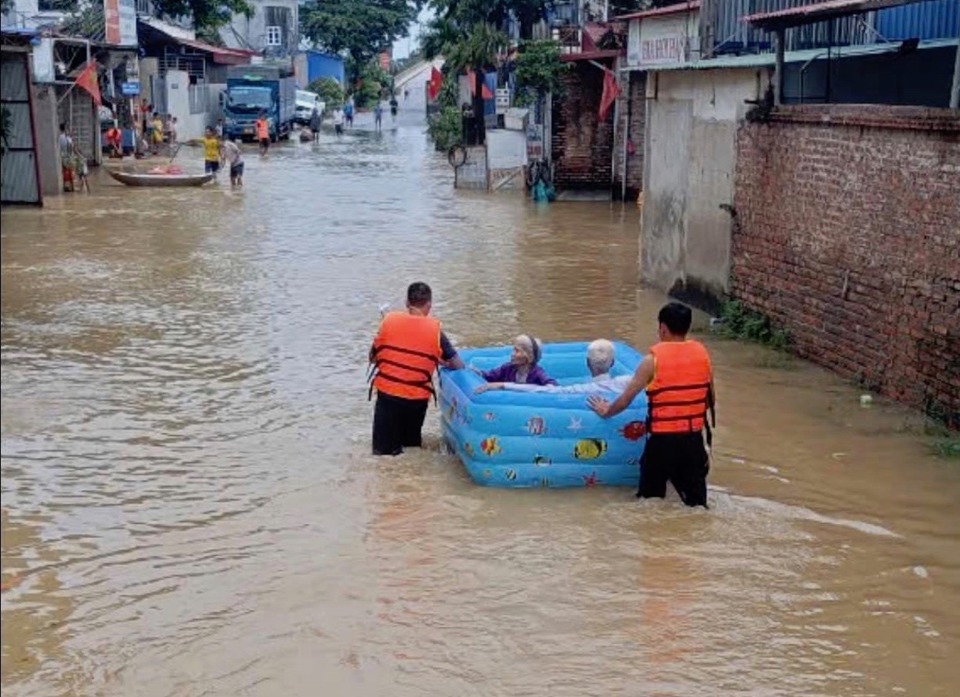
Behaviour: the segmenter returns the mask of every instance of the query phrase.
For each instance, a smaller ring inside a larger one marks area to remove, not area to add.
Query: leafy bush
[[[309,85],[307,89],[320,95],[321,100],[325,102],[328,111],[342,105],[344,101],[344,92],[342,87],[334,78],[328,77],[324,77],[313,81]]]
[[[436,116],[432,118],[428,126],[428,133],[433,140],[438,151],[445,151],[462,141],[462,117],[459,109],[452,106],[446,106]]]

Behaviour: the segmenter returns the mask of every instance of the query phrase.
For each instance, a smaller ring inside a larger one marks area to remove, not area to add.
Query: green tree
[[[522,101],[528,103],[543,96],[548,92],[560,93],[563,89],[563,76],[571,65],[562,63],[559,43],[549,40],[521,42],[516,60],[516,82],[517,90],[523,97]]]
[[[355,103],[358,108],[364,108],[372,106],[379,102],[385,89],[389,87],[392,77],[382,69],[376,61],[372,60],[360,69],[360,74],[353,93]]]
[[[474,69],[473,110],[478,143],[483,143],[485,139],[484,108],[483,94],[484,68],[495,63],[500,52],[508,47],[509,43],[507,36],[487,23],[477,23],[470,27],[465,37],[447,49],[445,56],[446,61],[457,72]]]
[[[365,65],[379,53],[389,49],[395,40],[406,35],[410,23],[414,21],[422,4],[422,0],[309,0],[300,10],[301,33],[317,46],[332,53],[347,54],[350,58],[350,82],[356,81]]]
[[[159,16],[188,16],[192,18],[198,35],[209,36],[212,31],[230,22],[234,14],[242,14],[250,18],[253,12],[252,6],[245,0],[153,0],[154,11]]]
[[[328,111],[344,105],[344,90],[337,80],[331,77],[324,77],[313,81],[308,85],[308,90],[317,93],[325,104]]]

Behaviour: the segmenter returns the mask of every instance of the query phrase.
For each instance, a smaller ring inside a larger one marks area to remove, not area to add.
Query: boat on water
[[[216,176],[212,173],[200,174],[176,173],[140,173],[128,172],[106,168],[112,178],[128,186],[141,187],[196,187],[208,183]]]
[[[643,391],[624,412],[610,419],[601,419],[587,405],[587,395],[544,391],[489,391],[477,394],[476,390],[485,380],[472,370],[451,371],[441,368],[439,396],[443,436],[448,448],[459,457],[474,482],[484,486],[518,488],[616,486],[638,486],[639,463],[646,441],[647,397]],[[561,385],[591,381],[586,362],[587,342],[544,344],[540,366]],[[512,346],[460,350],[464,363],[480,370],[489,370],[509,361]],[[627,344],[614,341],[616,362],[610,372],[612,377],[633,374],[642,359],[641,354]]]

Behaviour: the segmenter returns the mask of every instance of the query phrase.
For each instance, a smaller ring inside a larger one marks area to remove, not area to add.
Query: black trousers
[[[640,483],[637,496],[641,498],[665,498],[667,481],[673,484],[685,506],[707,506],[707,495],[706,479],[709,469],[709,461],[701,432],[677,434],[652,434],[648,439],[641,462]]]
[[[402,398],[378,392],[374,413],[372,443],[374,455],[397,455],[403,452],[403,447],[420,447],[422,442],[422,429],[429,401],[428,399],[416,400]]]

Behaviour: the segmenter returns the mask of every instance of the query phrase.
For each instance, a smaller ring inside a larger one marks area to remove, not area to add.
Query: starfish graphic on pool
[[[577,432],[583,428],[582,423],[582,419],[578,417],[571,416],[569,425],[568,425],[567,429],[574,432]]]
[[[591,488],[601,483],[602,482],[598,479],[595,470],[589,476],[585,475],[582,476],[584,483],[584,487]]]

